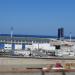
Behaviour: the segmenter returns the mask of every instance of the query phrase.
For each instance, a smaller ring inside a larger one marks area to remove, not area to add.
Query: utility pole
[[[11,27],[11,47],[12,45],[13,40],[12,42],[13,35],[13,27]],[[13,48],[11,48],[11,51],[13,51]]]
[[[13,36],[13,27],[11,27],[11,40]]]

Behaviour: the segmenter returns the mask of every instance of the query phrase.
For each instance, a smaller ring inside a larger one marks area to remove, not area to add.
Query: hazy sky
[[[14,29],[14,34],[27,34],[42,35],[57,35],[57,31],[58,27],[64,27],[65,31],[65,35],[69,35],[70,31],[74,37],[75,35],[75,0],[0,0],[0,33],[10,33],[10,29],[12,25]]]

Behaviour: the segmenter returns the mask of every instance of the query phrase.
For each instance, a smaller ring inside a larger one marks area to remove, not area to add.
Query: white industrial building
[[[72,41],[71,43],[68,39],[67,42],[65,39],[64,41],[55,39],[51,38],[53,39],[49,38],[45,37],[45,38],[38,36],[40,37],[36,36],[33,36],[29,35],[31,36],[25,35],[13,35],[12,39],[10,36],[11,35],[3,34],[1,35],[0,36],[0,50],[3,50],[1,51],[5,50],[6,52],[10,51],[14,51],[14,54],[21,54],[22,53],[24,55],[28,55],[31,53],[29,52],[31,51],[38,50],[45,50],[47,52],[53,51],[57,51],[58,49],[58,53],[60,57],[62,53],[63,55],[64,53],[64,55],[68,53],[69,54],[70,54],[70,53],[72,54],[75,55],[71,52],[69,52],[69,53],[67,51],[73,50],[75,53],[74,49],[75,51],[75,42]],[[30,50],[30,51],[27,51],[29,50]],[[61,50],[63,51],[60,51]]]
[[[39,49],[50,50],[54,50],[55,48],[55,47],[50,45],[50,39],[48,38],[42,38],[44,37],[40,38],[40,36],[38,37],[39,36],[34,36],[28,35],[30,36],[24,35],[26,36],[22,35],[13,35],[12,39],[11,36],[7,34],[3,34],[1,35],[0,36],[0,49],[11,50],[25,50],[29,49],[32,50]]]
[[[55,50],[55,46],[51,46],[50,43],[34,43],[31,45],[26,45],[26,49],[37,50],[35,49],[39,50],[37,49],[49,50]]]

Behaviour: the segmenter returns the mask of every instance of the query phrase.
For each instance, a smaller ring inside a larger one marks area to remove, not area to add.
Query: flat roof
[[[54,36],[42,35],[30,35],[18,34],[13,34],[13,37],[27,37],[40,38],[58,38],[58,36]],[[0,36],[7,37],[11,37],[11,34],[0,34]],[[64,36],[64,39],[69,39],[70,37],[68,36]],[[75,37],[71,37],[72,39],[75,39]]]
[[[58,38],[56,36],[52,36],[40,35],[29,35],[17,34],[13,34],[13,37],[29,37],[42,38]],[[11,34],[0,34],[0,36],[11,36]]]

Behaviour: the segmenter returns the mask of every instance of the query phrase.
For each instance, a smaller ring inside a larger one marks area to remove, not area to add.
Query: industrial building
[[[55,36],[44,36],[40,35],[42,36],[38,35],[18,35],[17,33],[17,35],[10,33],[12,34],[0,34],[0,52],[11,52],[11,51],[15,53],[13,54],[19,54],[28,55],[32,53],[34,55],[40,55],[38,54],[43,55],[45,54],[46,55],[50,53],[54,53],[58,51],[58,55],[60,52],[62,54],[63,53],[64,55],[65,51],[69,54],[71,49],[73,51],[74,51],[75,47],[75,45],[74,38],[72,42],[71,38],[71,36],[69,41],[69,37],[66,37],[65,39],[64,34],[64,29],[62,28],[58,28],[58,36],[57,37]],[[71,51],[71,54],[75,55],[73,53],[75,52],[72,53]]]
[[[0,49],[4,49],[11,50],[11,49],[16,50],[24,50],[28,48],[29,48],[33,49],[31,50],[40,48],[44,49],[48,49],[50,47],[51,49],[50,44],[50,38],[41,36],[29,35],[13,35],[12,39],[10,34],[0,34]],[[53,47],[52,46],[52,48],[53,48]]]
[[[51,50],[55,50],[55,47],[53,46],[56,46],[51,43],[55,41],[52,40],[58,40],[56,39],[61,40],[65,39],[64,38],[64,28],[58,28],[58,37],[54,36],[49,36],[35,35],[17,35],[19,34],[15,35],[13,33],[13,29],[11,29],[11,34],[0,34],[0,49],[11,50],[21,50],[32,49],[30,50],[39,49]]]
[[[22,55],[20,54],[25,55],[29,55],[31,51],[32,55],[34,52],[34,55],[38,55],[35,53],[37,53],[41,55],[43,54],[40,54],[41,53],[37,51],[41,50],[45,50],[45,54],[47,51],[51,51],[49,50],[54,51],[55,50],[55,46],[52,46],[50,43],[50,38],[47,36],[43,36],[29,35],[13,35],[12,38],[10,34],[0,34],[0,51],[3,52],[9,52],[13,51],[11,52],[17,55]]]

